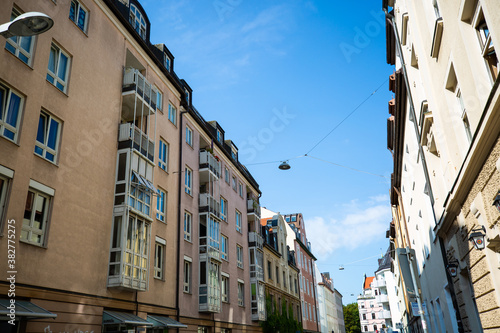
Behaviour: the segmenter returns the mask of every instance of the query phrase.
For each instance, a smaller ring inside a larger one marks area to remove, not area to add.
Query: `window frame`
[[[230,175],[229,170],[226,166],[225,169],[225,180],[228,185],[230,184]]]
[[[175,126],[177,126],[177,108],[171,103],[169,103],[168,112],[168,118],[171,123]]]
[[[238,279],[238,305],[242,307],[244,307],[245,296],[245,292],[244,281]]]
[[[30,186],[27,192],[26,203],[26,207],[28,204],[28,199],[31,192],[33,194],[29,224],[26,226],[23,216],[23,220],[21,232],[19,239],[20,242],[42,247],[46,247],[48,238],[48,227],[50,222],[52,202],[54,197],[55,191],[48,187],[32,180],[30,180]],[[46,199],[43,203],[42,221],[41,222],[42,226],[36,230],[35,235],[39,235],[41,240],[40,242],[32,241],[32,239],[34,228],[34,221],[36,213],[35,208],[38,203],[39,197]],[[25,232],[27,233],[26,237],[22,237]],[[24,216],[26,216],[26,208],[25,210]]]
[[[138,33],[141,38],[146,39],[147,29],[147,23],[145,19],[145,14],[137,8],[134,4],[130,4],[129,13],[129,22],[132,26],[134,30]]]
[[[159,112],[163,113],[163,94],[158,87],[155,86],[157,95],[156,93],[157,98],[156,103],[156,108]]]
[[[229,275],[223,272],[221,272],[221,301],[224,303],[229,303],[230,297],[230,292]]]
[[[69,75],[71,64],[72,57],[57,44],[54,42],[52,42],[50,51],[49,60],[47,71],[46,80],[54,86],[59,90],[66,94],[68,87]],[[59,75],[61,60],[61,55],[65,56],[67,61],[64,76],[62,79]],[[54,67],[55,71],[52,71],[50,68],[52,53],[53,49],[58,59],[54,59]]]
[[[183,292],[189,294],[191,294],[191,290],[192,270],[192,261],[188,260],[188,258],[184,257],[183,274]]]
[[[232,176],[232,187],[235,192],[237,191],[237,181],[235,176]]]
[[[187,124],[186,126],[186,143],[191,147],[193,147],[193,131]]]
[[[51,114],[44,110],[40,111],[39,121],[35,143],[34,154],[54,164],[57,164],[59,155],[59,150],[61,139],[61,135],[63,123],[58,119]],[[43,115],[46,119],[46,130],[44,127],[44,142],[39,142],[40,121]],[[53,145],[55,147],[50,147],[48,146],[50,139],[53,123],[57,123],[57,127],[55,135],[56,136],[55,141]],[[53,156],[52,160],[46,156],[49,154]]]
[[[220,199],[220,217],[222,221],[228,222],[228,202],[225,198],[221,196]]]
[[[243,248],[241,245],[237,244],[236,245],[236,253],[237,263],[237,267],[243,269],[244,265],[243,267]]]
[[[5,85],[0,82],[0,91],[3,91],[0,101],[1,114],[3,118],[0,118],[0,136],[12,142],[17,143],[21,120],[23,114],[24,104],[25,97],[17,91],[9,86]],[[15,113],[15,127],[10,123],[8,119],[12,117],[11,112],[12,103],[17,103],[14,101],[12,101],[12,95],[16,96],[19,100],[18,101],[19,104]],[[6,136],[5,131],[12,133],[12,139],[10,136]]]
[[[222,234],[221,235],[221,258],[226,261],[229,261],[229,254],[228,250],[229,242],[228,237]]]
[[[156,219],[164,223],[166,223],[166,218],[167,198],[167,192],[160,188],[157,189],[158,193],[157,197],[156,214]],[[164,205],[162,206],[164,207],[159,207],[160,204]]]
[[[192,214],[187,211],[184,211],[184,240],[190,242],[192,242]]]
[[[160,137],[158,146],[159,148],[158,160],[158,164],[159,168],[168,173],[168,167],[169,157],[168,159],[169,151],[169,146],[168,142],[167,142],[161,138]]]
[[[243,184],[240,182],[238,182],[238,192],[240,197],[243,198]]]
[[[154,278],[157,279],[165,281],[165,261],[166,245],[165,241],[161,242],[159,238],[157,236],[156,239],[155,244],[154,265]],[[158,254],[161,252],[161,255]]]
[[[236,231],[240,233],[242,233],[242,213],[240,212],[236,209],[235,212],[235,221]]]
[[[81,4],[81,1],[77,0],[71,0],[70,7],[70,13],[68,18],[83,32],[87,35],[88,27],[89,15],[89,11],[85,6]],[[84,22],[83,27],[79,25],[80,14],[80,10],[84,12],[85,14]],[[73,20],[71,17],[71,11],[73,3],[74,5],[75,3],[76,7]]]
[[[192,191],[193,184],[193,173],[192,169],[187,166],[185,166],[185,193],[191,196],[194,194],[192,194],[193,190]]]
[[[14,175],[14,171],[0,165],[0,235],[3,235],[3,230],[4,222],[7,214],[5,214],[9,196],[11,183]]]
[[[36,36],[13,36],[6,39],[5,49],[6,49],[13,55],[27,65],[31,67],[34,53],[34,48],[35,44]],[[11,13],[11,21],[23,14],[21,11],[14,7],[13,6]],[[29,50],[26,50],[23,46],[23,41],[29,40],[24,46],[29,45]]]

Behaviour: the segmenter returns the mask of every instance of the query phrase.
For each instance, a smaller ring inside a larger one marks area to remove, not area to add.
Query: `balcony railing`
[[[201,150],[200,153],[200,162],[199,171],[201,172],[205,170],[209,170],[210,171],[218,178],[220,177],[220,170],[221,168],[219,160],[210,152],[205,150]]]
[[[220,204],[218,200],[217,200],[208,193],[200,193],[199,196],[199,212],[207,212],[211,213],[217,217],[220,218]]]
[[[249,247],[253,247],[254,246],[260,249],[263,249],[264,239],[263,237],[256,232],[249,232]]]
[[[130,141],[128,147],[136,149],[138,151],[152,162],[154,163],[154,157],[155,145],[153,141],[149,140],[149,137],[133,124],[129,123],[120,124],[119,131],[119,142],[125,142]]]
[[[377,313],[377,318],[380,319],[391,319],[391,312],[388,310],[384,310]]]
[[[386,287],[386,281],[383,279],[379,279],[381,280],[374,280],[371,285],[372,285],[372,288],[377,288]]]
[[[380,295],[375,296],[377,303],[385,303],[389,302],[388,297],[388,295],[384,294]]]
[[[145,79],[138,69],[132,68],[126,68],[124,72],[123,83],[123,92],[130,91],[134,91],[143,99],[145,103],[153,109],[153,111],[156,111],[157,94],[157,90]]]

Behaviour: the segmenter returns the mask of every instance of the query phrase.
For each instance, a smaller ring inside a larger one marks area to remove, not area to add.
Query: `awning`
[[[147,319],[152,323],[153,323],[155,328],[187,328],[187,325],[181,323],[171,318],[163,316],[153,315],[148,315]]]
[[[25,317],[24,320],[39,318],[55,318],[58,316],[51,312],[46,310],[41,307],[36,305],[31,302],[23,300],[16,300],[14,304],[15,304],[15,313],[16,317]],[[10,299],[0,299],[0,314],[3,318],[10,313],[10,309],[8,307],[12,305]]]
[[[128,313],[123,312],[111,311],[105,310],[107,311],[103,311],[103,325],[123,324],[133,326],[153,326],[153,324],[148,321],[141,318],[135,315]]]

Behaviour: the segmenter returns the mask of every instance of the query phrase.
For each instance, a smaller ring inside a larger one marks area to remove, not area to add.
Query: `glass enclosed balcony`
[[[120,144],[119,148],[133,148],[135,149],[152,162],[154,163],[154,153],[155,145],[153,140],[146,134],[140,129],[132,123],[126,123],[120,124],[119,131],[119,138],[118,140]]]
[[[215,177],[217,180],[220,176],[220,172],[221,168],[219,159],[215,156],[209,151],[203,149],[200,150],[199,161],[200,159],[199,171],[200,183],[204,183],[213,180],[210,176]]]

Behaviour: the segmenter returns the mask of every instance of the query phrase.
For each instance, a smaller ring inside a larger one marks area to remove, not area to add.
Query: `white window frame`
[[[245,294],[244,281],[238,279],[238,305],[242,307],[244,307]]]
[[[170,122],[176,126],[177,124],[177,111],[176,107],[169,103],[168,112],[168,118]]]
[[[228,202],[225,198],[221,196],[220,199],[220,209],[221,219],[226,222],[228,222],[227,213],[228,215]]]
[[[158,166],[163,170],[168,173],[168,162],[169,148],[169,144],[164,140],[160,138],[158,146],[159,146],[158,162]]]
[[[8,140],[13,142],[17,142],[20,125],[24,103],[24,98],[21,94],[9,87],[0,83],[0,89],[3,93],[3,99],[4,100],[0,99],[0,107],[1,113],[3,118],[0,118],[0,136]],[[12,100],[13,96],[19,99],[19,105],[16,111],[17,114],[16,119],[9,119],[8,123],[7,121],[8,118],[12,117],[11,111],[12,113],[11,107],[13,107],[12,103],[16,103]],[[13,121],[14,124],[9,123]]]
[[[230,175],[229,170],[226,166],[225,169],[225,180],[227,184],[230,184]]]
[[[0,165],[0,230],[4,230],[3,227],[5,209],[7,201],[7,197],[10,186],[10,183],[14,175],[14,171]]]
[[[164,52],[164,65],[168,72],[169,71],[170,73],[171,69],[171,64],[172,62],[170,57]]]
[[[144,18],[144,14],[133,4],[130,4],[130,8],[129,21],[132,25],[132,26],[140,36],[144,39],[146,39],[146,35],[147,27],[146,22]]]
[[[227,303],[229,303],[230,288],[229,279],[230,278],[229,274],[222,272],[221,273],[221,298],[222,302]]]
[[[193,174],[192,169],[186,166],[185,169],[185,193],[192,196],[193,176]]]
[[[47,233],[50,216],[50,211],[51,203],[55,193],[54,190],[44,185],[30,179],[30,187],[28,191],[26,201],[32,192],[33,197],[33,201],[31,204],[31,211],[29,220],[23,218],[22,228],[21,232],[20,241],[39,246],[45,246],[47,242]],[[41,219],[40,221],[35,221],[36,213],[35,207],[40,203],[40,200],[42,200],[43,209]],[[40,237],[40,241],[34,241],[33,238],[34,234]],[[40,227],[35,226],[36,222],[40,222]],[[24,214],[26,215],[26,210]]]
[[[156,102],[156,106],[157,110],[163,113],[163,93],[156,87],[157,98]]]
[[[236,243],[236,248],[237,266],[238,268],[242,268],[243,270],[243,247],[241,245],[237,244]]]
[[[39,156],[51,162],[52,163],[56,164],[58,160],[58,154],[60,142],[60,137],[62,126],[62,122],[54,117],[46,111],[41,110],[39,119],[45,116],[47,128],[44,129],[44,135],[43,142],[38,140],[39,132],[40,128],[38,127],[36,136],[34,153]],[[49,147],[48,145],[49,137],[51,133],[54,123],[57,124],[56,134],[55,132],[56,137],[54,147]],[[54,159],[50,159],[48,154],[52,155]]]
[[[221,258],[224,260],[228,261],[229,257],[228,256],[228,248],[229,244],[228,237],[224,236],[226,235],[221,234]]]
[[[240,182],[238,182],[238,192],[240,197],[243,198],[243,184]]]
[[[235,192],[237,191],[237,181],[235,176],[233,176],[232,179],[232,187]]]
[[[52,43],[50,53],[54,52],[56,58],[54,58],[54,67],[55,71],[52,71],[48,66],[47,70],[47,74],[46,79],[53,85],[60,90],[65,93],[67,92],[68,81],[71,61],[71,56],[64,51],[62,49],[60,46],[53,42]],[[66,66],[64,76],[62,79],[59,75],[62,55],[67,58]],[[49,60],[49,67],[50,65],[50,58]]]
[[[8,51],[29,66],[32,66],[32,61],[36,36],[14,36],[7,39],[5,47]],[[13,8],[11,14],[11,22],[22,13],[15,8]]]
[[[193,145],[193,133],[192,129],[188,126],[186,126],[186,143],[190,146],[192,147]]]
[[[82,5],[80,1],[76,0],[71,0],[70,9],[70,14],[69,19],[80,29],[85,33],[87,33],[88,24],[89,16],[89,11]],[[84,19],[83,26],[79,26],[79,20],[80,12],[81,12],[85,13],[85,17]],[[71,8],[74,4],[75,7],[74,18],[71,18]]]
[[[167,192],[159,188],[158,189],[157,201],[156,212],[156,217],[159,221],[164,222],[166,222],[166,218],[167,198]],[[163,207],[159,207],[162,203]]]
[[[149,217],[150,215],[152,200],[152,194],[150,189],[145,187],[141,185],[141,181],[145,181],[150,182],[141,175],[132,173],[130,191],[129,195],[128,204],[136,210]],[[138,176],[142,177],[142,179],[137,179],[136,183],[132,180]]]
[[[183,276],[183,292],[186,293],[190,294],[191,292],[191,287],[192,267],[192,259],[188,257],[184,256]]]
[[[242,213],[237,210],[235,210],[235,217],[236,231],[239,231],[237,232],[242,233]]]
[[[184,240],[191,242],[192,236],[191,231],[192,233],[192,214],[186,211],[184,213]]]
[[[164,275],[165,262],[165,258],[166,242],[158,237],[156,237],[155,247],[154,268],[154,278],[162,280],[164,280],[165,274]]]

